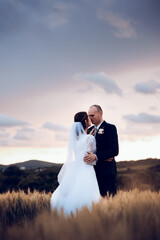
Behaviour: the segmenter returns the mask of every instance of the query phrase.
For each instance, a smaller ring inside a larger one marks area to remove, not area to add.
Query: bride
[[[58,175],[58,179],[59,185],[52,195],[50,203],[52,210],[56,209],[60,212],[62,208],[65,215],[69,215],[71,213],[75,214],[77,210],[83,209],[81,207],[87,206],[90,210],[93,202],[98,202],[100,198],[100,194],[98,185],[93,165],[86,164],[83,159],[87,152],[96,152],[96,142],[94,136],[87,134],[87,130],[91,123],[86,112],[78,112],[74,117],[74,122],[72,126],[69,139],[67,160],[62,167]]]

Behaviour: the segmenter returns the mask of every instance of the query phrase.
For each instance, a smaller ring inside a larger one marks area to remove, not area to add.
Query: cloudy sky
[[[39,159],[48,161],[59,162],[65,161],[67,140],[74,114],[79,111],[87,111],[90,105],[97,104],[102,106],[105,120],[116,125],[118,132],[120,147],[120,153],[116,160],[130,160],[146,158],[160,158],[160,72],[160,1],[154,0],[137,0],[133,1],[123,0],[65,0],[61,1],[55,0],[0,0],[0,164],[5,164],[32,159]]]

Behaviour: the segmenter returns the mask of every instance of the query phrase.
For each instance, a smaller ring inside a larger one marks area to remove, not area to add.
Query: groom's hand
[[[96,159],[96,154],[94,154],[91,152],[87,152],[87,154],[84,158],[84,161],[88,164],[89,164],[93,163]]]

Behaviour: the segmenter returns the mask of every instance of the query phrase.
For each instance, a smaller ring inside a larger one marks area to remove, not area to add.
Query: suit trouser
[[[116,186],[116,175],[109,175],[105,176],[101,176],[97,177],[99,187],[101,196],[104,197],[109,193],[109,196],[113,196],[117,193]]]

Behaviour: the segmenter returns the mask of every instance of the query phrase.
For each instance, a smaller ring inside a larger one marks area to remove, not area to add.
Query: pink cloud
[[[111,26],[115,29],[114,34],[117,38],[132,38],[136,36],[136,32],[135,28],[131,25],[130,20],[126,19],[128,20],[123,19],[122,17],[117,14],[113,14],[113,12],[109,12],[104,10],[105,9],[97,9],[97,15],[98,19],[104,20]]]

